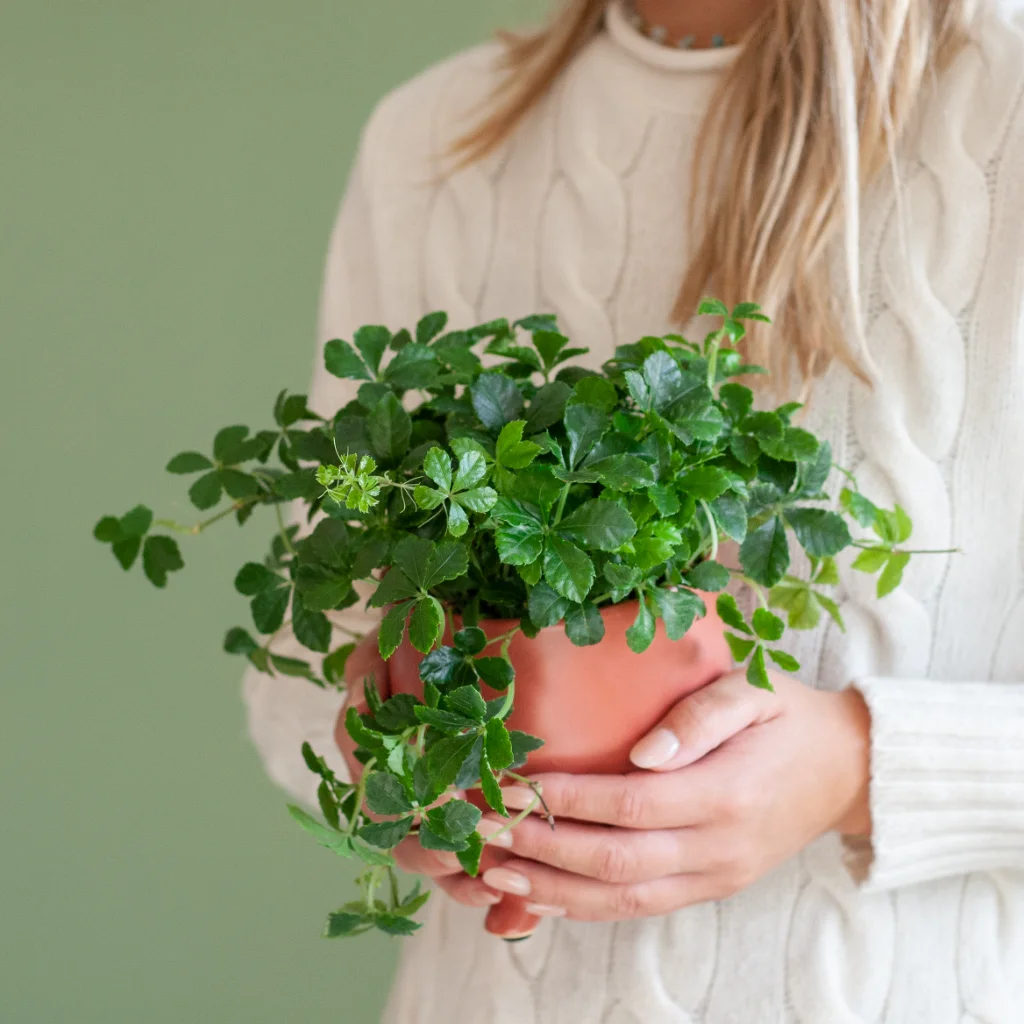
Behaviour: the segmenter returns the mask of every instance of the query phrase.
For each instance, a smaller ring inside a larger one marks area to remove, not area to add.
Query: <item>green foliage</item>
[[[637,654],[647,650],[659,629],[676,642],[707,612],[701,593],[718,593],[716,608],[733,654],[754,686],[771,689],[770,664],[791,673],[800,665],[778,645],[787,627],[812,628],[827,614],[841,628],[840,609],[828,590],[840,581],[836,556],[856,545],[853,569],[878,575],[879,597],[899,586],[908,558],[909,519],[901,508],[882,510],[849,484],[836,510],[826,505],[832,450],[793,422],[797,404],[758,410],[752,390],[733,378],[761,371],[744,365],[737,349],[749,321],[768,321],[755,303],[729,308],[709,298],[699,310],[722,321],[700,344],[672,334],[620,346],[598,373],[568,363],[587,350],[573,347],[549,314],[449,331],[447,314],[435,311],[406,331],[371,325],[325,345],[326,370],[353,383],[354,400],[325,418],[308,409],[305,395],[278,394],[268,429],[229,426],[215,434],[208,454],[186,449],[169,461],[167,471],[189,477],[191,504],[212,514],[194,526],[155,520],[146,506],[101,519],[93,532],[126,571],[138,562],[158,588],[183,564],[176,541],[152,527],[192,535],[229,516],[244,524],[260,507],[273,506],[277,529],[266,556],[239,569],[234,588],[249,601],[254,633],[234,626],[223,645],[260,671],[340,688],[354,643],[336,636],[335,613],[359,601],[355,584],[370,588],[369,606],[384,612],[377,640],[385,660],[406,643],[419,652],[423,698],[400,692],[382,700],[372,679],[364,680],[365,711],[349,706],[344,724],[365,773],[356,785],[339,780],[321,756],[304,745],[305,764],[318,776],[319,819],[292,807],[294,819],[329,851],[364,862],[360,898],[330,914],[323,934],[334,939],[376,928],[393,935],[411,934],[426,893],[399,891],[392,850],[403,840],[456,854],[466,872],[477,872],[484,846],[478,806],[450,796],[450,789],[478,790],[488,807],[507,817],[500,785],[543,741],[505,727],[516,693],[510,647],[514,634],[561,627],[576,646],[600,644],[606,635],[602,608],[632,600],[637,610],[626,641]],[[280,654],[276,638],[286,627],[311,654],[308,660]],[[749,617],[726,586],[743,581],[759,599]],[[730,538],[740,544],[740,571],[717,558],[721,544]],[[306,523],[285,527],[281,505],[295,501]],[[498,636],[487,620],[510,620],[515,628]],[[872,531],[870,541],[854,540],[850,524]],[[790,572],[793,564],[810,564],[810,573]]]

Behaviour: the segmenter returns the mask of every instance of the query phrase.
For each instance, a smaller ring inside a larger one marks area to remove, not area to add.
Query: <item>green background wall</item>
[[[379,95],[436,59],[486,36],[494,26],[537,17],[543,0],[280,0],[90,1],[0,0],[0,474],[4,495],[0,633],[0,1019],[11,1024],[342,1021],[369,1024],[377,1019],[396,950],[387,940],[335,945],[318,939],[323,913],[349,890],[342,864],[307,840],[289,821],[247,741],[238,689],[240,663],[218,651],[223,629],[247,613],[230,584],[234,568],[263,546],[263,531],[231,527],[187,546],[190,568],[159,594],[137,572],[127,579],[89,534],[95,519],[140,501],[191,519],[180,482],[160,470],[175,450],[206,445],[216,428],[231,422],[262,422],[279,387],[303,389],[308,379],[321,262],[360,126]]]

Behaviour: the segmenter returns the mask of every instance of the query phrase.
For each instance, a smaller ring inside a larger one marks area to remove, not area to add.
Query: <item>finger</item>
[[[750,685],[742,673],[732,672],[679,701],[656,727],[635,745],[630,754],[631,761],[639,768],[663,772],[680,768],[694,763],[744,729],[772,718],[781,712],[781,703],[775,694]]]
[[[368,711],[365,695],[364,679],[372,679],[383,699],[389,695],[389,685],[387,667],[379,653],[377,637],[376,632],[363,638],[350,655],[345,667],[345,675],[347,690],[347,699],[339,711],[335,726],[335,740],[345,759],[352,779],[357,780],[362,776],[363,766],[352,756],[356,746],[349,735],[345,726],[345,718],[349,708],[353,707],[362,714]]]
[[[719,898],[721,894],[713,876],[702,874],[680,874],[645,882],[615,885],[575,875],[536,862],[514,859],[499,868],[490,869],[483,875],[483,881],[496,892],[503,892],[526,899],[526,907],[558,908],[565,911],[564,917],[580,921],[612,921],[665,914],[691,904]]]
[[[642,882],[680,873],[702,870],[709,860],[704,833],[698,829],[671,829],[648,831],[632,831],[566,821],[559,821],[554,831],[542,820],[531,818],[520,823],[513,832],[513,852],[516,858],[525,858],[576,874],[615,884]]]
[[[507,896],[488,887],[479,879],[475,879],[465,875],[454,875],[436,879],[434,884],[450,898],[464,906],[476,908],[495,907],[503,903]]]
[[[623,828],[648,830],[686,827],[702,824],[712,819],[716,806],[714,780],[705,778],[706,772],[696,778],[696,765],[684,781],[680,776],[638,771],[627,775],[576,775],[565,773],[552,773],[535,776],[532,781],[540,786],[545,804],[556,820],[564,818],[585,822],[618,826]],[[533,790],[522,785],[502,789],[506,807],[521,809],[528,807],[535,799]]]
[[[527,900],[511,895],[498,893],[484,885],[486,892],[502,896],[501,901],[490,909],[485,919],[485,930],[492,934],[509,941],[517,941],[531,936],[540,923],[540,917],[529,911]]]

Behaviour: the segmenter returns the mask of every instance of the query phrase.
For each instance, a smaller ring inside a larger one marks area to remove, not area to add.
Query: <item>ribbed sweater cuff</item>
[[[1009,683],[956,683],[871,677],[858,680],[853,684],[863,695],[872,713],[870,800],[874,830],[870,840],[848,840],[849,864],[854,876],[869,890],[884,890],[964,873],[1024,865],[1024,685]]]

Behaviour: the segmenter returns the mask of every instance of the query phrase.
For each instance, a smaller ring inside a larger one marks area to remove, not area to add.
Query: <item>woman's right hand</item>
[[[465,874],[454,854],[424,849],[414,837],[403,841],[394,851],[396,862],[405,872],[427,876],[451,898],[466,906],[479,908],[490,907],[502,902],[503,896],[490,889],[478,878],[472,878]],[[364,694],[364,680],[371,675],[383,700],[390,696],[387,665],[379,654],[377,637],[375,633],[364,638],[349,657],[345,673],[349,696],[336,721],[335,738],[349,768],[353,781],[360,777],[363,767],[353,756],[354,745],[345,728],[344,719],[348,707],[354,707],[361,712],[368,711]],[[499,859],[492,846],[485,850],[485,861],[481,868],[481,874],[486,867],[498,865]],[[482,832],[490,825],[481,821]],[[490,826],[496,831],[499,826]]]

